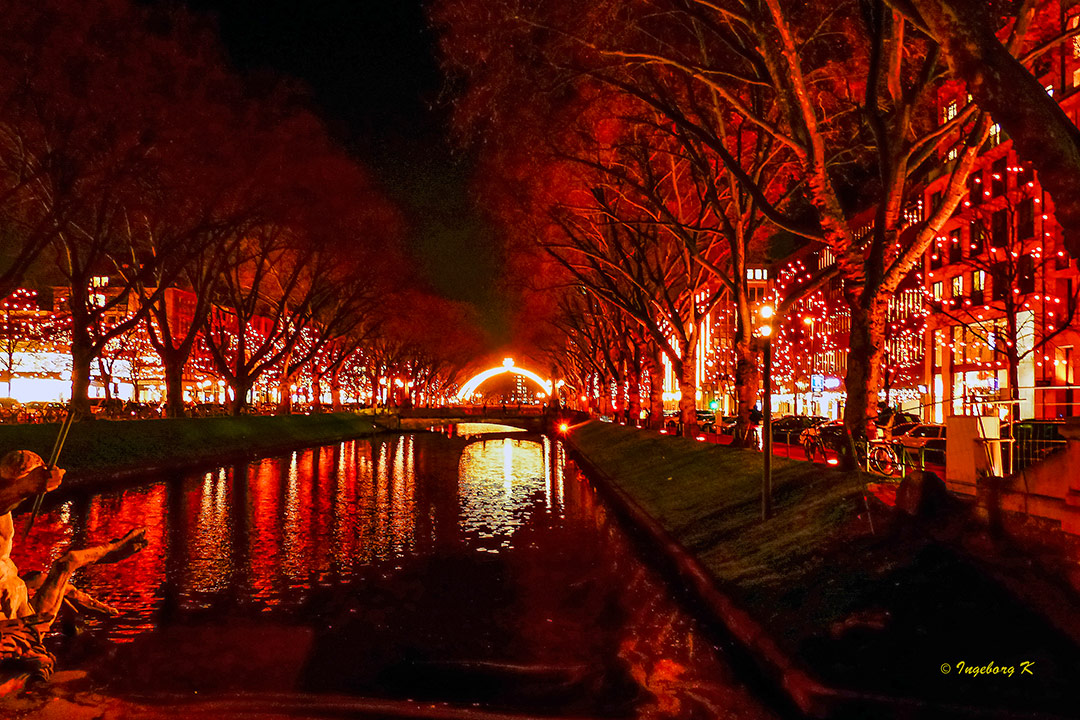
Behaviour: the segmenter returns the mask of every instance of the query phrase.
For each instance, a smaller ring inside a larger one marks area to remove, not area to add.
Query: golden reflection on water
[[[227,572],[230,566],[231,549],[229,545],[230,535],[226,530],[230,524],[229,473],[224,467],[205,475],[200,490],[197,519],[190,528],[192,545],[203,550],[189,559],[190,586],[199,588],[204,592],[213,592],[223,589],[228,578]]]
[[[493,423],[462,422],[453,424],[453,432],[460,437],[470,437],[487,434],[522,433],[527,432],[521,428],[508,425]]]
[[[531,509],[539,499],[548,497],[545,447],[539,442],[504,438],[496,440],[472,442],[465,447],[459,462],[459,496],[461,507],[461,526],[464,532],[485,540],[495,540],[500,547],[511,547],[511,535],[527,521]],[[477,550],[494,550],[484,543]]]

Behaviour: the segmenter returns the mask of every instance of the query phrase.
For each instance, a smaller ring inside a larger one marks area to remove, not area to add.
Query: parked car
[[[23,411],[28,421],[45,423],[58,421],[62,419],[67,409],[66,405],[62,403],[43,401],[32,401],[26,403],[23,407]]]
[[[734,416],[723,416],[715,423],[716,432],[723,435],[732,435],[738,418]]]
[[[8,397],[0,398],[0,422],[9,423],[14,423],[19,422],[19,417],[22,411],[22,407],[18,400]]]
[[[946,447],[946,426],[942,424],[929,424],[925,423],[917,425],[906,433],[898,436],[894,434],[893,443],[898,455],[905,455],[911,461],[918,462],[921,456],[927,462],[935,464],[944,464]]]
[[[1021,470],[1053,453],[1063,450],[1067,442],[1060,432],[1064,420],[1046,419],[1028,419],[1009,424],[1003,424],[1001,428],[1001,437],[1007,441],[1002,443],[1002,460],[1004,472]],[[1014,456],[1016,461],[1010,463]]]
[[[804,429],[799,437],[799,441],[807,450],[808,457],[822,448],[835,452],[839,451],[841,441],[845,434],[843,420],[827,420]]]
[[[920,420],[911,422],[894,423],[891,429],[891,433],[894,438],[906,434],[919,425],[922,424]]]
[[[716,417],[714,412],[707,410],[696,410],[696,420],[700,430],[704,432],[715,432],[715,427]]]
[[[829,419],[818,416],[787,415],[777,419],[773,420],[771,424],[771,434],[774,442],[793,442],[800,438],[803,431],[827,421]]]
[[[191,415],[194,417],[219,417],[228,415],[228,409],[226,405],[222,403],[205,402],[196,404],[191,407]]]
[[[888,422],[890,417],[894,417],[893,424],[894,429],[899,424],[921,424],[922,420],[916,415],[912,413],[901,411],[883,411],[874,422],[880,426],[882,426]]]
[[[107,399],[102,397],[89,399],[91,414],[96,416],[109,417],[122,413],[124,402],[116,398]]]

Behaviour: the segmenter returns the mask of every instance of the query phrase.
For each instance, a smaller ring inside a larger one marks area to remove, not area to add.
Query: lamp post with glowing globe
[[[771,427],[772,423],[771,384],[771,339],[773,332],[773,319],[775,312],[773,306],[765,305],[758,311],[762,322],[758,329],[758,334],[762,341],[763,355],[763,400],[762,404],[763,430],[762,444],[763,454],[763,472],[761,494],[762,520],[768,519],[772,513],[772,442]]]

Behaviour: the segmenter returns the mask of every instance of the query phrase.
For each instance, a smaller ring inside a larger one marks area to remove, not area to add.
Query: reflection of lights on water
[[[544,449],[540,442],[517,440],[506,438],[499,444],[478,442],[465,446],[459,464],[459,495],[462,529],[483,538],[495,538],[501,540],[503,545],[509,544],[509,537],[526,522],[529,508],[547,493]]]
[[[406,472],[405,463],[405,436],[398,436],[396,443],[396,450],[394,454],[393,471],[393,477],[398,478],[403,478]]]
[[[460,445],[408,434],[402,438],[349,442],[339,453],[335,445],[262,460],[233,469],[222,467],[175,482],[63,502],[41,526],[53,529],[34,550],[35,556],[54,557],[73,543],[117,536],[137,523],[151,526],[152,545],[132,561],[87,572],[85,589],[112,601],[137,620],[114,631],[132,634],[153,626],[165,594],[183,610],[212,607],[222,593],[248,600],[257,608],[296,603],[298,589],[326,577],[349,577],[372,563],[426,553],[436,546],[471,547],[497,553],[511,544],[514,533],[547,508],[563,513],[563,445],[549,438],[530,440],[510,438]],[[429,492],[442,486],[450,493]]]
[[[551,470],[551,461],[552,449],[550,439],[545,435],[542,440],[543,448],[544,479],[545,501],[546,509],[550,510],[552,505],[552,490],[551,485],[552,481]]]
[[[562,443],[560,442],[556,444],[556,456],[555,469],[557,485],[557,492],[556,501],[561,509],[564,505],[564,471],[566,459],[565,454],[565,449]]]
[[[521,428],[508,425],[495,423],[463,422],[454,425],[454,432],[460,437],[472,437],[487,434],[522,433],[527,432]]]
[[[226,501],[228,488],[227,481],[227,470],[223,467],[219,470],[217,482],[214,487],[215,503],[215,512],[218,518],[224,520],[224,516],[226,509]]]
[[[509,439],[504,439],[503,444],[504,476],[504,492],[508,498],[511,496],[513,476],[513,447]]]
[[[295,451],[292,455],[287,471],[284,514],[284,526],[281,530],[282,534],[282,547],[283,551],[282,567],[287,577],[298,579],[303,577],[304,571],[302,552],[304,539],[300,526],[300,519],[301,515],[299,485],[300,470],[298,460],[298,455]],[[305,472],[305,479],[310,478],[309,474]]]
[[[230,563],[229,534],[228,530],[230,523],[228,503],[229,475],[225,468],[219,468],[217,472],[209,472],[204,475],[203,481],[196,491],[199,495],[198,516],[192,530],[192,537],[190,541],[191,563],[190,569],[185,578],[187,587],[197,592],[211,592],[222,589],[227,583],[225,572]]]
[[[391,485],[392,493],[389,516],[390,523],[389,527],[392,553],[399,556],[413,546],[415,531],[415,487],[414,464],[414,436],[409,435],[399,438],[395,464],[395,469]]]

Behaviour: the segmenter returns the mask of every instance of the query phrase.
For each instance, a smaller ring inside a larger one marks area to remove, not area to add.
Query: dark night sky
[[[410,245],[421,266],[421,272],[437,290],[449,298],[471,302],[479,308],[485,326],[497,344],[505,343],[507,323],[494,283],[498,268],[494,239],[471,205],[467,193],[469,166],[467,159],[455,156],[446,138],[448,108],[441,98],[442,81],[433,52],[434,40],[418,0],[188,0],[188,7],[217,16],[223,41],[237,67],[243,70],[268,70],[302,80],[311,90],[317,106],[330,128],[377,177],[406,213],[410,228]]]

